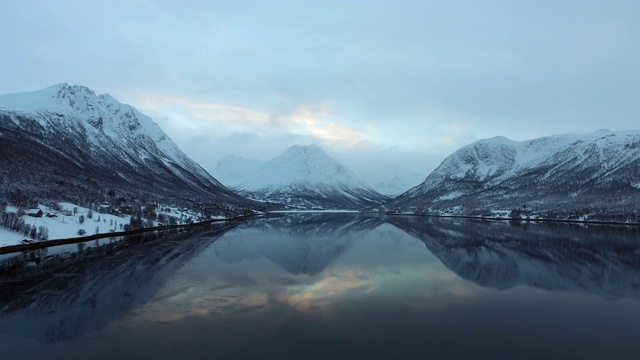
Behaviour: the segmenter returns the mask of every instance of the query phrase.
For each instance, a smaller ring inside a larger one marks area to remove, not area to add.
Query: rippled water
[[[378,217],[349,214],[295,214],[216,225],[199,232],[176,234],[159,240],[121,242],[88,247],[61,262],[53,258],[11,276],[19,281],[8,281],[6,268],[0,290],[0,358],[5,359],[57,358],[64,359],[118,359],[229,358],[317,359],[462,358],[492,359],[579,358],[640,359],[640,236],[639,229],[551,224],[517,224],[417,217]]]

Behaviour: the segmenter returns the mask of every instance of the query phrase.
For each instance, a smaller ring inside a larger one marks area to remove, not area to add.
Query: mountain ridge
[[[522,141],[516,141],[501,137],[479,140],[463,147],[450,155],[420,184],[375,210],[388,211],[430,213],[478,214],[497,209],[504,210],[526,208],[547,213],[564,212],[576,217],[588,213],[613,211],[622,212],[640,203],[640,131],[614,132],[603,130],[588,134],[574,134],[556,135]]]
[[[179,149],[151,118],[141,113],[132,106],[120,103],[108,94],[98,95],[88,87],[61,83],[41,90],[4,95],[0,96],[0,137],[2,141],[2,169],[0,179],[12,191],[24,191],[36,197],[54,197],[63,198],[69,194],[83,196],[97,189],[116,188],[126,192],[134,192],[176,199],[181,198],[243,204],[254,204],[237,195],[225,187]]]

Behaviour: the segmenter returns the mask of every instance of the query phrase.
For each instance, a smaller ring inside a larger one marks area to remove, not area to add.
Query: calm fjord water
[[[640,359],[640,239],[638,229],[554,224],[516,224],[416,217],[381,217],[352,214],[291,214],[215,226],[196,233],[180,234],[154,241],[104,246],[75,257],[54,271],[35,272],[24,280],[0,283],[0,358],[5,359],[183,359],[292,359],[487,358],[534,359],[539,358]]]

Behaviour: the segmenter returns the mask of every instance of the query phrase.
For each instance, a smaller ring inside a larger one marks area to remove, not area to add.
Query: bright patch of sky
[[[231,154],[268,160],[294,144],[315,143],[359,173],[395,168],[428,174],[452,151],[477,139],[500,135],[519,140],[560,133],[590,132],[604,127],[613,130],[637,129],[640,88],[640,2],[580,0],[482,1],[231,1],[45,1],[5,1],[1,4],[0,41],[3,49],[0,94],[39,89],[61,82],[88,86],[99,93],[107,93],[151,116],[187,154],[211,172],[218,158]]]

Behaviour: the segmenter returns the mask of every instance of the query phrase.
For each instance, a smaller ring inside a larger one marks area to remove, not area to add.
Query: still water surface
[[[216,225],[199,232],[178,234],[154,241],[117,243],[93,249],[87,248],[54,270],[43,265],[18,280],[0,283],[0,358],[5,359],[346,359],[430,359],[536,359],[541,358],[640,359],[640,239],[638,229],[552,224],[523,224],[415,217],[379,217],[351,214],[291,214],[242,222]]]

